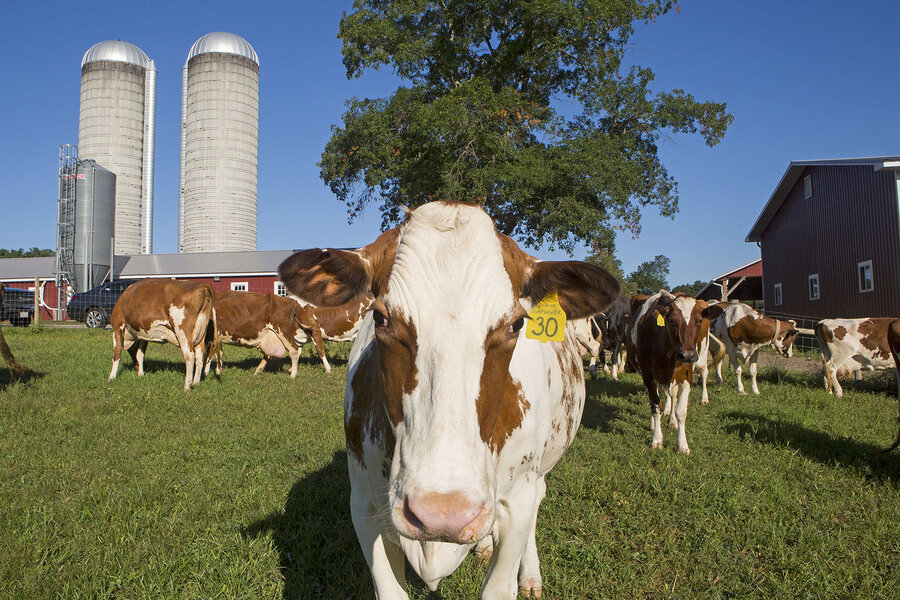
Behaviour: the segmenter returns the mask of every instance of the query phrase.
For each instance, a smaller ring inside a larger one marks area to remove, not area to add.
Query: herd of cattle
[[[406,222],[357,251],[312,249],[296,253],[280,265],[279,276],[296,300],[268,294],[217,292],[203,282],[143,279],[125,290],[111,315],[115,351],[109,379],[114,379],[123,349],[130,353],[141,376],[148,341],[170,342],[180,348],[185,358],[185,390],[197,384],[215,359],[221,373],[223,344],[257,347],[263,355],[257,374],[271,357],[291,357],[290,377],[295,377],[301,346],[311,338],[328,372],[323,340],[355,340],[349,357],[344,402],[352,520],[379,598],[405,598],[404,559],[432,590],[474,549],[490,561],[482,587],[482,599],[515,598],[517,592],[540,598],[542,586],[535,536],[536,515],[546,489],[544,478],[573,440],[585,403],[583,354],[591,354],[590,373],[595,376],[598,361],[614,379],[626,368],[640,373],[651,403],[652,448],[662,447],[662,415],[677,429],[677,450],[689,454],[685,428],[690,387],[699,377],[702,403],[708,403],[707,376],[711,366],[721,383],[721,365],[726,354],[737,375],[738,391],[745,394],[741,371],[747,365],[753,394],[758,394],[757,363],[760,348],[770,345],[789,358],[799,332],[794,322],[768,318],[743,303],[712,303],[667,291],[625,298],[616,280],[603,269],[578,261],[540,261],[524,253],[510,238],[498,232],[482,209],[464,203],[433,202],[408,212]],[[839,371],[900,367],[900,319],[822,320],[815,329],[823,355],[826,387],[840,396]],[[564,341],[544,343],[526,338],[525,321],[534,305],[554,295],[570,323]],[[0,333],[0,346],[8,363],[11,357]]]

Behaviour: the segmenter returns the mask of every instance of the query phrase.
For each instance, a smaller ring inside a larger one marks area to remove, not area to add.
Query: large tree
[[[676,6],[668,0],[355,0],[353,12],[342,17],[339,33],[347,76],[354,79],[368,70],[388,66],[407,84],[385,99],[349,99],[342,126],[335,126],[320,161],[321,177],[347,206],[352,220],[367,204],[377,204],[386,226],[400,219],[403,205],[416,206],[433,199],[457,199],[482,204],[502,230],[532,247],[545,243],[571,251],[578,242],[594,246],[611,227],[639,234],[641,208],[654,205],[662,215],[673,216],[678,208],[677,185],[658,158],[659,138],[670,133],[699,133],[710,147],[719,142],[732,119],[723,103],[697,101],[684,90],[653,91],[653,71],[623,61],[635,24],[650,22]]]
[[[628,274],[628,279],[634,288],[636,293],[647,294],[653,294],[662,289],[668,289],[668,284],[667,280],[671,263],[670,259],[664,255],[657,255],[653,259],[640,263],[633,273]]]

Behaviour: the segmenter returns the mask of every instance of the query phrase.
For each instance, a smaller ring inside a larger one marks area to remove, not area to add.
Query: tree
[[[26,251],[22,248],[16,249],[10,249],[0,248],[0,258],[40,257],[54,256],[56,252],[50,249],[41,249],[37,247],[33,247]]]
[[[657,255],[651,260],[643,262],[637,267],[635,271],[629,274],[628,278],[635,288],[637,293],[648,294],[653,294],[662,289],[668,289],[667,279],[671,262],[669,258],[664,255]]]
[[[572,251],[576,243],[595,244],[611,227],[639,234],[641,209],[654,205],[662,215],[673,216],[678,210],[677,185],[658,158],[659,138],[672,133],[699,133],[710,147],[718,143],[732,120],[724,103],[701,102],[682,90],[652,92],[653,72],[642,66],[623,66],[623,57],[636,23],[648,23],[676,6],[671,0],[355,0],[353,12],[342,17],[338,35],[343,41],[343,60],[348,78],[358,77],[367,70],[388,66],[410,85],[399,88],[387,99],[348,99],[342,125],[334,127],[319,164],[323,180],[348,208],[351,221],[370,203],[379,206],[385,228],[401,219],[403,205],[412,207],[434,199],[454,199],[479,203],[491,214],[500,230],[533,247],[546,243]]]
[[[672,289],[672,293],[676,293],[681,292],[685,293],[691,296],[694,296],[706,286],[707,282],[700,280],[696,280],[692,283],[684,284],[677,286]]]

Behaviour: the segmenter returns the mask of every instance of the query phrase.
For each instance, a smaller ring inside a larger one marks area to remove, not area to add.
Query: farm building
[[[900,156],[791,162],[746,238],[746,242],[756,242],[761,248],[764,308],[766,312],[806,321],[824,318],[847,318],[897,316],[900,312],[897,302],[900,290]]]
[[[749,263],[718,276],[712,280],[696,294],[697,298],[709,301],[737,300],[754,306],[762,300],[762,262],[760,258]]]
[[[115,279],[169,278],[200,280],[210,283],[215,290],[234,290],[286,294],[284,287],[278,280],[277,270],[280,263],[295,251],[289,250],[270,251],[246,251],[170,254],[145,254],[129,256],[115,256],[113,271]],[[10,287],[34,289],[36,276],[40,282],[42,305],[41,320],[68,319],[64,310],[57,318],[56,289],[54,272],[55,258],[51,257],[0,259],[0,281]]]

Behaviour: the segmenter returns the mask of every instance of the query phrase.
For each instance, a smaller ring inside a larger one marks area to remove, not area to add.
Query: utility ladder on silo
[[[78,161],[78,146],[67,144],[62,144],[59,149],[59,187],[58,204],[57,247],[55,269],[55,274],[57,289],[62,290],[64,284],[68,284],[70,288],[74,288],[75,280],[74,247],[75,243],[75,221],[76,185]]]

